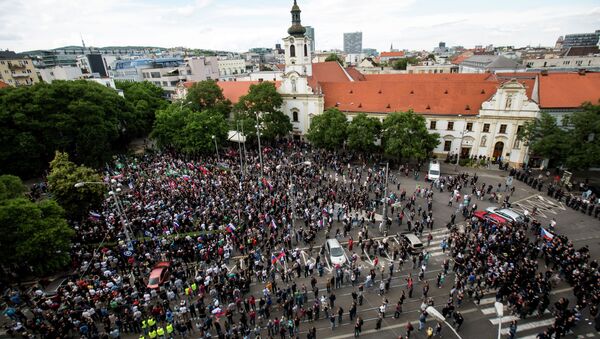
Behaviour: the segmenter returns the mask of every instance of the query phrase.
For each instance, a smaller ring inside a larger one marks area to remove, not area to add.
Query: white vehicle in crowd
[[[487,207],[486,211],[496,214],[509,220],[516,222],[524,222],[526,218],[522,214],[515,211],[511,209],[505,208],[491,207]]]
[[[428,180],[433,181],[437,180],[440,178],[441,172],[440,165],[438,161],[433,160],[429,165],[428,174],[427,176]]]
[[[337,265],[341,266],[346,263],[346,256],[344,250],[340,244],[337,239],[328,239],[325,246],[327,253],[329,256],[330,261],[333,266]]]

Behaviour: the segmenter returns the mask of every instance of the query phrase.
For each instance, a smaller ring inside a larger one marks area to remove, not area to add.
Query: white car
[[[340,244],[337,239],[328,239],[326,243],[326,250],[329,256],[330,261],[333,266],[337,265],[341,266],[346,263],[346,256],[344,250]]]
[[[503,209],[495,207],[489,207],[485,210],[498,215],[506,219],[516,222],[524,222],[525,220],[524,216],[521,214],[511,209],[503,208]]]

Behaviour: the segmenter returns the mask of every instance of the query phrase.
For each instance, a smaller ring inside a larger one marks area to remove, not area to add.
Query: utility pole
[[[260,135],[260,124],[258,118],[258,112],[256,116],[257,122],[256,127],[258,143],[259,156],[260,166],[261,177],[264,177],[263,168],[263,164],[262,153]]]
[[[388,230],[387,217],[387,197],[388,181],[389,161],[386,163],[385,178],[384,196],[383,203],[383,213],[382,220],[385,224],[385,229]]]

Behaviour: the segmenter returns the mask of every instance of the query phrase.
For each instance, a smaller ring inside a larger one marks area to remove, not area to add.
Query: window
[[[431,130],[435,130],[436,128],[436,123],[438,122],[434,121],[430,121],[430,125],[429,129]]]
[[[304,44],[304,56],[307,57],[308,55],[308,51],[307,44]]]
[[[448,130],[453,130],[454,124],[454,122],[448,122],[447,129]]]
[[[295,57],[295,45],[291,45],[290,48],[290,57]]]
[[[507,126],[506,124],[502,124],[501,126],[500,124],[500,128],[499,133],[501,134],[505,134],[506,132]]]
[[[473,127],[473,123],[467,123],[466,126],[466,130],[468,131],[472,131]]]
[[[490,124],[487,123],[483,125],[483,127],[482,132],[487,133],[488,133],[490,128]]]
[[[159,78],[161,77],[160,72],[151,72],[150,74],[152,78]]]
[[[520,133],[522,132],[523,126],[518,126],[517,129],[517,134],[515,139],[513,148],[516,149],[520,149],[521,140],[520,137]]]
[[[480,146],[481,147],[485,147],[487,142],[487,138],[484,134],[481,139]]]
[[[292,114],[292,120],[293,122],[297,122],[299,121],[298,117],[298,113],[297,111],[293,111]]]
[[[449,152],[451,149],[451,147],[452,141],[448,140],[447,139],[444,143],[444,150],[445,152]]]

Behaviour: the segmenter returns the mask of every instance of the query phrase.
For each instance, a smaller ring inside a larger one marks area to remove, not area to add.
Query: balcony
[[[25,69],[26,67],[26,65],[22,62],[8,62],[8,68],[11,70],[21,69]]]
[[[21,72],[19,73],[13,73],[10,75],[14,78],[30,77],[30,74],[28,73]]]

